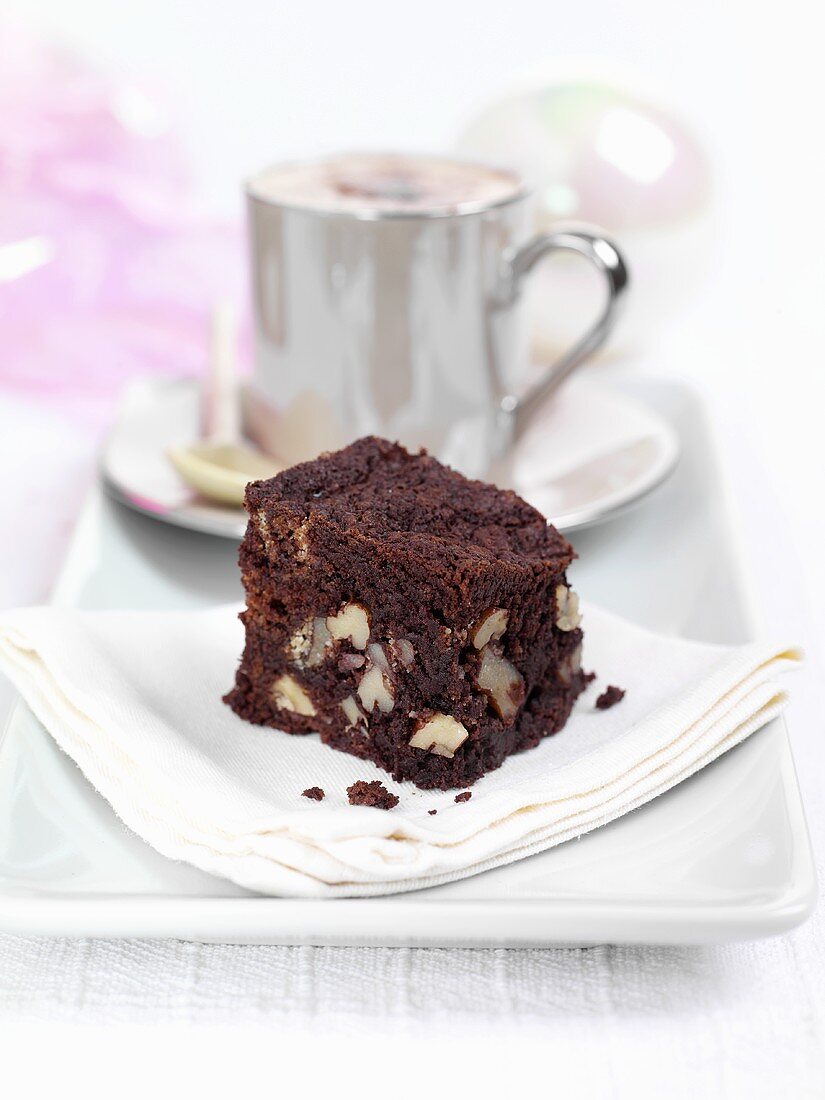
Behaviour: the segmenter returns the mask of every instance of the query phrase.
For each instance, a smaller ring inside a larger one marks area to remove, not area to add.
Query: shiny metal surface
[[[426,212],[370,218],[301,208],[272,201],[255,189],[253,180],[247,190],[256,331],[256,379],[244,415],[253,440],[286,463],[301,461],[370,433],[396,438],[410,447],[425,446],[444,461],[472,476],[483,476],[538,404],[536,387],[522,398],[529,366],[527,320],[519,287],[540,256],[559,249],[576,250],[593,262],[606,278],[609,301],[600,319],[539,385],[542,393],[560,381],[605,339],[613,320],[615,302],[627,282],[624,266],[615,245],[585,230],[532,238],[531,199],[519,184],[510,199],[466,212],[427,217]]]

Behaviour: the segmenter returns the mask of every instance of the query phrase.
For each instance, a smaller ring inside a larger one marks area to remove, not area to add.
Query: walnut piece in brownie
[[[322,801],[325,797],[325,792],[323,788],[316,786],[305,789],[302,793],[302,796],[311,800],[318,801]]]
[[[625,690],[613,685],[609,685],[606,689],[597,699],[595,703],[596,709],[605,710],[610,708],[622,700],[626,694]]]
[[[387,790],[380,781],[358,781],[346,789],[350,805],[357,805],[368,806],[388,810],[393,808],[399,803],[399,797]]]
[[[472,791],[465,791],[455,796],[454,801],[457,803],[463,803],[469,801],[472,796]]]
[[[377,763],[399,781],[409,780],[422,788],[465,788],[514,753],[532,747],[564,726],[574,702],[590,678],[581,668],[582,639],[578,598],[567,583],[566,570],[575,555],[571,546],[539,513],[512,492],[465,478],[424,453],[412,454],[397,444],[371,437],[248,486],[245,501],[250,518],[239,556],[248,607],[242,614],[247,640],[235,683],[226,700],[241,718],[296,734],[319,733],[323,743]]]

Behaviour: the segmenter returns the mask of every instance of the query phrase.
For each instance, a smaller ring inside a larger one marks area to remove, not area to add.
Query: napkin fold
[[[376,766],[322,746],[317,736],[294,736],[244,723],[220,701],[231,682],[243,640],[235,606],[196,612],[84,611],[46,607],[0,614],[0,665],[41,722],[128,827],[162,853],[265,894],[304,896],[365,896],[412,890],[460,878],[533,854],[605,824],[678,784],[774,717],[787,701],[774,676],[801,660],[797,648],[758,643],[733,648],[707,645],[656,635],[594,607],[585,607],[584,665],[599,677],[579,700],[566,727],[534,749],[515,756],[472,786],[472,799],[457,805],[454,792],[425,792],[393,781]],[[357,780],[378,778],[401,799],[393,811],[349,806],[345,789]],[[627,689],[626,699],[608,711],[596,710],[594,700],[609,682]],[[301,797],[306,787],[322,786],[327,796],[320,804]]]

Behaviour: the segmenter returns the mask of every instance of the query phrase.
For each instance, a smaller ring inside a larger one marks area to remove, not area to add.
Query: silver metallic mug
[[[515,175],[499,193],[453,202],[402,193],[352,196],[342,187],[340,201],[306,201],[298,187],[293,194],[272,184],[274,168],[247,183],[247,195],[253,274],[257,366],[244,410],[249,434],[265,449],[290,465],[370,433],[427,450],[470,476],[483,476],[510,447],[546,395],[603,342],[613,323],[616,304],[627,284],[626,268],[615,244],[595,232],[576,228],[533,236],[529,191]],[[537,380],[530,380],[529,335],[522,295],[523,281],[540,258],[560,250],[583,254],[604,276],[607,294],[602,314],[584,336]],[[432,158],[399,158],[410,172],[432,173]],[[463,162],[438,161],[442,165],[460,172]],[[479,174],[496,170],[464,165]]]

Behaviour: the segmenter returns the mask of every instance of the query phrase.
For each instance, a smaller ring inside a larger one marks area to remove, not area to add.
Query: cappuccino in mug
[[[516,173],[438,156],[351,154],[270,168],[248,182],[247,193],[253,272],[256,366],[245,409],[247,429],[256,443],[288,465],[372,433],[397,440],[412,448],[425,446],[440,459],[471,476],[484,476],[507,448],[537,400],[603,340],[625,278],[621,257],[609,241],[584,229],[533,236],[529,192]],[[598,323],[537,383],[527,386],[529,337],[521,292],[524,278],[541,256],[560,249],[583,253],[606,277],[608,302]]]
[[[254,193],[272,202],[304,209],[359,214],[372,211],[402,216],[423,211],[458,212],[497,203],[521,190],[521,182],[515,174],[503,170],[436,157],[414,157],[395,155],[353,155],[330,158],[321,162],[292,164],[274,168],[258,176],[253,183]]]

